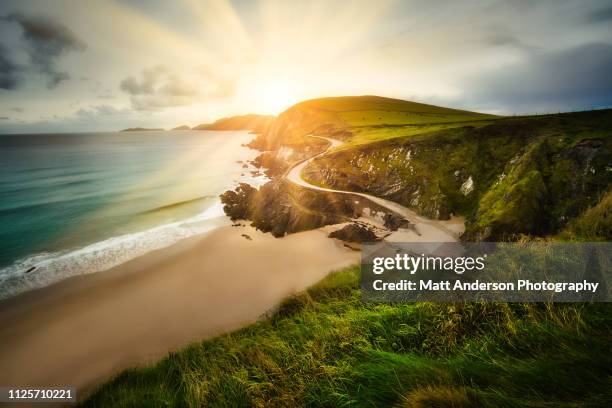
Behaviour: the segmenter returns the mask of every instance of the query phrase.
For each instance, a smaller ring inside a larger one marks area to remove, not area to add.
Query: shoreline
[[[214,218],[226,218],[218,195],[244,182],[256,186],[268,181],[251,162],[258,153],[242,145],[254,138],[248,131],[158,132],[144,139],[137,135],[97,132],[67,136],[44,133],[4,142],[14,153],[6,168],[5,181],[0,191],[7,194],[1,218],[10,224],[4,229],[0,273],[0,299],[6,299],[26,291],[42,287],[78,274],[102,272],[153,250],[169,246],[185,238],[206,232],[219,224]],[[112,165],[97,159],[99,151],[111,154],[118,159]],[[29,155],[45,147],[51,147],[47,153],[32,161]],[[86,150],[80,149],[81,143],[90,147]],[[140,154],[141,149],[149,154]]]
[[[19,295],[44,288],[77,276],[93,274],[103,272],[155,251],[170,247],[185,239],[204,235],[224,226],[230,225],[231,221],[223,213],[221,202],[218,200],[205,210],[181,220],[163,223],[144,229],[107,237],[80,247],[74,247],[48,252],[32,253],[1,268],[0,272],[4,273],[0,285],[6,285],[0,289],[0,301],[7,300]]]
[[[153,251],[103,272],[77,276],[0,301],[0,361],[4,362],[0,375],[0,384],[19,386],[75,386],[80,400],[100,384],[124,369],[154,362],[171,351],[254,322],[288,296],[312,285],[333,271],[359,262],[359,253],[351,250],[338,241],[327,238],[327,233],[322,229],[293,234],[278,239],[247,226],[223,226],[203,234],[187,238],[171,246]]]

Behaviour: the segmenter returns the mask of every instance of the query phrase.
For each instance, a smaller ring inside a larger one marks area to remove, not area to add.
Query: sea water
[[[16,135],[0,136],[0,300],[24,291],[45,286],[71,276],[102,271],[154,250],[168,246],[184,238],[205,232],[227,223],[218,195],[242,181],[255,185],[265,183],[265,177],[251,175],[253,168],[245,168],[245,162],[254,158],[257,153],[242,145],[252,139],[254,135],[241,131],[148,131],[144,132]]]

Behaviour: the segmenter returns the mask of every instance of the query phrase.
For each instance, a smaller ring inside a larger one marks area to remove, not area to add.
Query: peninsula
[[[164,131],[164,129],[162,128],[147,128],[139,127],[136,127],[132,128],[127,128],[119,131],[122,132],[132,132],[151,131]]]

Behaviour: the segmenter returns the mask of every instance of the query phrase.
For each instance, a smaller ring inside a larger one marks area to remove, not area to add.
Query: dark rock
[[[224,205],[224,210],[231,220],[246,219],[248,218],[248,214],[250,203],[254,195],[258,190],[246,183],[240,183],[238,187],[233,191],[230,190],[220,195],[221,200]]]
[[[289,233],[299,232],[348,221],[357,214],[361,213],[363,208],[367,207],[374,211],[381,211],[386,212],[382,207],[363,199],[356,200],[354,195],[346,194],[339,194],[317,191],[295,185],[283,179],[269,181],[258,190],[246,184],[242,184],[234,191],[228,191],[221,196],[226,214],[233,219],[247,219],[252,221],[252,226],[264,232],[270,232],[277,237],[281,237]]]
[[[242,234],[240,235],[246,239],[251,241],[252,239],[249,235],[245,234]]]
[[[392,231],[396,231],[400,228],[407,228],[412,224],[408,220],[394,213],[387,213],[384,217],[384,226],[388,229]]]
[[[381,240],[375,233],[365,226],[361,224],[355,223],[351,223],[338,230],[334,231],[328,235],[328,237],[343,240],[343,241],[360,243],[367,242],[375,242]]]

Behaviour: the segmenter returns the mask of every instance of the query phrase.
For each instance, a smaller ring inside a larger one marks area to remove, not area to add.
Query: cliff
[[[465,240],[497,240],[514,239],[518,234],[541,235],[558,234],[570,222],[592,206],[596,206],[610,189],[612,180],[609,166],[612,161],[612,111],[596,111],[584,113],[513,119],[503,119],[478,127],[468,126],[432,132],[418,137],[401,137],[344,150],[319,159],[305,169],[304,177],[313,183],[338,189],[366,192],[389,199],[413,208],[423,215],[434,218],[448,218],[451,213],[467,216]]]

